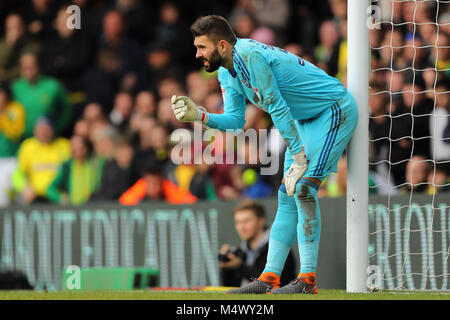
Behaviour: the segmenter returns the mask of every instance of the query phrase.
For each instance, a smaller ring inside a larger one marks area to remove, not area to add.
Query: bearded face
[[[194,43],[197,49],[196,58],[203,61],[206,72],[212,72],[216,71],[219,67],[223,65],[223,58],[220,53],[213,41],[210,40],[208,36],[204,35],[195,38]]]
[[[220,54],[216,47],[213,52],[211,54],[209,58],[203,58],[202,61],[204,61],[204,66],[206,71],[209,72],[213,72],[217,70],[222,64],[223,60]]]

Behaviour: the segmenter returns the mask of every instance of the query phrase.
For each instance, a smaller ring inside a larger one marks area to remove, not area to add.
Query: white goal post
[[[347,0],[347,87],[358,103],[359,113],[359,123],[348,147],[347,174],[346,287],[348,293],[362,293],[375,290],[425,290],[448,291],[450,272],[450,152],[450,42],[450,0]],[[379,194],[369,198],[369,194],[374,191]],[[373,282],[372,273],[378,278]]]
[[[370,0],[348,0],[348,40],[347,87],[357,102],[359,110],[359,119],[354,135],[349,144],[348,149],[347,192],[347,216],[346,247],[347,251],[346,262],[346,286],[347,292],[367,292],[368,243],[369,227],[368,205],[369,153],[369,69],[370,63],[369,30],[367,26],[367,11],[370,6]]]

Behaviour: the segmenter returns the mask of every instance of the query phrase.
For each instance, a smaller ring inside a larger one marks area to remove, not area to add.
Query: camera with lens
[[[231,260],[228,258],[228,254],[231,253],[238,257],[243,261],[245,260],[246,255],[244,251],[240,248],[236,247],[230,247],[228,251],[224,253],[219,253],[218,258],[220,262],[227,262]]]

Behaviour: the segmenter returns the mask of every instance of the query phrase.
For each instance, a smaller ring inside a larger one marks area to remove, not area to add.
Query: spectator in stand
[[[33,134],[33,130],[37,119],[43,116],[48,116],[55,120],[55,130],[57,135],[68,134],[68,126],[71,120],[71,106],[65,89],[59,81],[53,78],[40,74],[37,56],[27,53],[21,57],[21,77],[12,83],[12,91],[14,99],[25,107],[26,115],[25,137],[29,137]]]
[[[116,144],[120,137],[120,135],[117,131],[102,115],[98,110],[99,106],[98,104],[91,104],[92,118],[82,118],[87,120],[88,132],[88,139],[94,150],[93,154],[91,155],[92,161],[98,172],[102,172],[106,161],[114,157],[115,149]],[[101,178],[101,175],[96,176]]]
[[[438,18],[439,29],[448,35],[450,35],[450,13],[447,9],[447,12],[441,12],[441,13]]]
[[[99,36],[101,35],[102,27],[102,18],[104,13],[102,4],[97,1],[81,0],[71,0],[70,3],[71,5],[75,5],[79,7],[82,13],[80,16],[80,22],[82,27],[79,31],[85,36],[87,40],[86,45],[93,48],[95,47],[99,40]]]
[[[150,138],[151,144],[151,148],[155,151],[156,160],[163,165],[169,160],[168,147],[169,137],[168,132],[165,126],[156,123],[151,130]]]
[[[58,78],[62,82],[69,92],[78,91],[82,89],[82,76],[91,59],[90,47],[86,45],[87,40],[80,30],[67,28],[67,20],[69,15],[67,12],[67,6],[63,6],[59,10],[53,23],[53,27],[48,35],[43,41],[42,60],[42,69],[45,74]]]
[[[159,84],[163,78],[169,75],[177,74],[181,68],[173,59],[173,51],[170,50],[168,44],[163,42],[153,42],[148,46],[146,55],[147,69],[147,77],[149,84],[149,88],[153,91],[157,91]]]
[[[406,1],[402,3],[401,10],[403,21],[414,22],[416,23],[409,23],[405,24],[405,29],[406,27],[411,34],[416,29],[415,24],[419,25],[427,21],[430,17],[430,6],[431,2],[423,1]]]
[[[142,174],[140,179],[119,198],[119,203],[123,205],[135,205],[143,201],[164,201],[171,204],[185,204],[197,202],[197,198],[187,191],[183,190],[177,186],[171,181],[163,177],[161,173],[161,168],[155,164],[149,164]]]
[[[217,196],[213,182],[210,175],[213,165],[209,164],[203,161],[199,164],[195,164],[195,172],[190,181],[189,188],[189,192],[195,196],[200,200],[216,201]]]
[[[130,130],[129,125],[130,118],[132,113],[134,104],[133,97],[130,93],[122,91],[117,94],[115,98],[114,103],[113,109],[109,115],[109,119],[113,126],[119,130],[123,134],[127,133]]]
[[[288,0],[269,0],[261,1],[243,0],[239,0],[235,6],[232,13],[232,17],[241,13],[242,11],[247,12],[254,16],[259,26],[267,27],[273,30],[276,34],[276,38],[283,44],[286,39],[286,32],[289,21],[289,7],[290,5]]]
[[[46,202],[47,190],[49,186],[57,174],[60,167],[71,155],[70,144],[67,139],[55,136],[54,123],[47,117],[40,117],[37,121],[35,127],[35,133],[34,137],[26,139],[21,145],[18,152],[18,166],[12,177],[12,180],[15,191],[19,193],[24,202],[28,204],[39,202]]]
[[[417,155],[421,155],[427,158],[430,158],[429,119],[432,109],[432,104],[426,97],[421,86],[417,83],[407,83],[402,85],[401,91],[392,95],[392,103],[388,106],[390,117],[389,131],[390,135],[386,133],[385,136],[390,138],[390,155],[391,171],[395,184],[398,185],[405,183],[405,173],[407,160],[411,158],[411,154]]]
[[[394,112],[392,113],[391,124],[390,128],[392,128],[391,133],[388,137],[390,140],[391,148],[389,162],[391,167],[391,171],[395,185],[399,185],[405,183],[405,177],[406,163],[411,156],[411,146],[412,146],[410,122],[411,117],[403,107],[399,106],[395,106]]]
[[[105,14],[103,21],[103,31],[98,48],[98,52],[108,52],[112,55],[113,61],[118,64],[113,68],[117,72],[118,80],[118,89],[133,92],[141,90],[145,87],[144,63],[144,56],[141,46],[134,40],[126,36],[124,22],[122,14],[118,11],[113,10]]]
[[[159,80],[157,90],[159,98],[162,99],[171,98],[173,94],[182,95],[180,94],[185,94],[182,83],[177,79],[171,76],[167,76]]]
[[[437,61],[437,69],[445,74],[446,77],[450,77],[450,50],[449,45],[450,39],[450,35],[444,32],[440,32],[437,40],[436,47],[433,52],[433,61]],[[449,23],[447,21],[447,26]]]
[[[384,34],[384,37],[381,43],[382,49],[378,52],[380,52],[381,60],[383,66],[390,67],[392,62],[395,66],[404,65],[404,58],[402,54],[404,47],[404,35],[402,30],[398,28],[393,29],[392,31],[390,27]],[[395,69],[400,69],[399,67]]]
[[[154,118],[146,117],[140,120],[139,129],[137,133],[137,142],[135,146],[135,151],[134,156],[132,162],[133,173],[132,174],[132,180],[135,181],[139,179],[142,173],[145,169],[149,163],[157,162],[156,159],[156,154],[152,146],[153,139],[152,134],[152,129],[156,126],[157,122]]]
[[[408,162],[406,168],[405,181],[406,179],[405,187],[403,188],[405,192],[426,192],[431,184],[428,181],[429,174],[432,170],[432,161],[427,159],[420,155],[416,155],[411,158]]]
[[[450,88],[446,81],[437,82],[435,93],[435,107],[429,119],[430,120],[429,127],[429,136],[431,136],[431,158],[437,162],[448,175],[450,175],[450,103],[449,92]]]
[[[87,101],[96,101],[104,107],[104,112],[107,113],[111,110],[114,101],[114,97],[113,93],[117,92],[120,87],[121,76],[120,71],[120,63],[119,58],[112,49],[105,48],[98,51],[96,57],[96,64],[86,71],[82,79],[83,90]]]
[[[257,24],[255,19],[251,14],[246,11],[242,11],[240,12],[236,12],[235,15],[230,21],[235,31],[237,36],[240,38],[251,38],[252,33],[256,30]]]
[[[435,22],[430,19],[429,19],[422,24],[418,25],[418,29],[419,33],[425,44],[425,45],[429,45],[434,46],[436,42],[437,33],[437,29],[438,27],[435,23]],[[443,31],[441,26],[439,26],[440,31]],[[427,56],[429,56],[428,53]]]
[[[0,207],[8,206],[12,199],[13,194],[11,193],[12,187],[11,175],[12,175],[17,166],[17,153],[25,127],[25,111],[22,105],[16,102],[11,100],[11,93],[8,84],[4,82],[0,82]]]
[[[9,86],[5,83],[0,83],[0,158],[17,156],[16,154],[20,144],[20,140],[23,135],[25,127],[25,111],[23,105],[11,100],[11,94]]]
[[[156,114],[156,98],[154,93],[150,91],[140,91],[136,96],[134,112],[137,115],[141,117],[145,117],[149,116],[154,117]]]
[[[391,144],[396,144],[398,141],[390,141],[389,139],[391,123],[398,120],[391,118],[387,109],[389,98],[389,94],[382,92],[383,88],[377,84],[373,84],[370,89],[369,102],[370,111],[369,128],[369,135],[371,140],[370,144],[369,161],[370,161],[369,172],[370,177],[378,187],[377,190],[380,194],[394,194],[396,189],[392,189],[393,179],[389,166],[385,161],[390,161],[389,157],[392,149],[392,156],[396,152],[391,148]],[[369,190],[374,192],[374,188]]]
[[[90,125],[96,121],[101,120],[106,120],[105,114],[104,113],[104,109],[102,105],[98,103],[94,102],[87,104],[84,109],[82,118],[88,122],[88,125]]]
[[[126,22],[126,36],[130,38],[134,38],[142,45],[144,45],[150,41],[154,36],[155,22],[154,24],[155,19],[153,11],[151,7],[149,7],[148,2],[143,0],[116,0],[115,3],[115,9],[122,13],[121,14]]]
[[[370,89],[369,102],[370,111],[369,128],[370,139],[374,142],[372,142],[373,153],[371,155],[371,162],[376,163],[380,161],[388,159],[389,145],[388,136],[389,138],[389,131],[391,120],[387,111],[388,99],[388,95],[380,92],[383,91],[381,87],[373,84]]]
[[[73,135],[78,135],[89,139],[89,125],[88,121],[82,118],[76,122],[74,126]]]
[[[335,77],[341,81],[344,85],[345,86],[347,86],[346,80],[347,74],[347,20],[345,19],[340,22],[339,26],[339,30],[340,38],[338,50],[338,60],[337,73]]]
[[[170,169],[169,166],[170,161],[169,158],[169,151],[168,147],[169,137],[167,128],[160,123],[155,122],[153,118],[148,118],[141,129],[140,136],[139,134],[140,145],[133,160],[133,179],[137,179],[142,172],[147,167],[148,163],[156,163],[161,169],[163,175],[167,177]]]
[[[114,127],[107,123],[99,123],[99,127],[93,127],[92,138],[92,143],[94,147],[95,157],[101,158],[101,162],[106,161],[114,157],[115,149],[116,144],[120,138],[120,134]]]
[[[450,176],[448,168],[449,168],[449,162],[444,163],[435,163],[434,168],[430,170],[428,177],[428,193],[432,195],[437,193],[446,192],[450,192]]]
[[[385,84],[387,90],[391,92],[392,92],[392,99],[394,104],[402,104],[401,99],[402,101],[402,97],[401,92],[405,84],[405,74],[404,72],[400,72],[388,71],[385,75],[386,80],[385,81],[384,86]]]
[[[409,123],[408,128],[410,129],[408,135],[413,137],[411,148],[414,155],[421,155],[426,158],[430,158],[430,127],[429,129],[430,121],[430,115],[433,110],[433,102],[428,99],[423,91],[424,89],[420,83],[417,82],[413,83],[408,83],[403,86],[402,94],[403,102],[409,114]]]
[[[172,162],[167,164],[166,175],[171,181],[178,185],[180,189],[188,191],[201,200],[215,201],[217,198],[214,185],[210,175],[210,172],[213,166],[212,161],[208,154],[204,154],[207,144],[200,145],[193,143],[186,143],[182,152],[187,151],[190,153],[189,157],[186,157],[186,161],[176,165]],[[179,156],[184,157],[182,153]]]
[[[226,157],[227,157],[226,153],[233,151],[228,151],[226,143],[227,135],[231,135],[231,133],[218,131],[214,134],[214,139],[215,159],[221,159],[221,163],[216,163],[211,172],[211,176],[214,184],[217,195],[221,200],[232,200],[240,198],[246,187],[242,179],[242,173],[236,163],[236,154],[235,157],[235,161],[233,164],[227,163]]]
[[[20,57],[26,53],[31,53],[38,54],[40,50],[40,43],[29,37],[26,32],[26,27],[23,18],[17,14],[9,14],[5,20],[5,37],[0,40],[0,81],[10,81],[20,76]]]
[[[434,62],[430,63],[427,58],[428,58],[427,51],[429,49],[418,31],[416,34],[410,33],[406,34],[404,39],[405,39],[403,52],[404,64],[403,68],[413,68],[415,73],[415,81],[423,81],[421,74],[418,70],[422,70],[427,68],[434,67]],[[412,80],[413,79],[407,79]]]
[[[300,44],[296,43],[289,43],[284,46],[284,50],[285,50],[296,55],[300,57],[304,57],[305,56],[305,52]]]
[[[156,115],[156,98],[153,92],[149,91],[142,91],[136,95],[135,104],[133,111],[130,117],[130,121],[129,123],[130,129],[133,134],[138,134],[143,121],[149,117],[154,118]]]
[[[250,38],[255,40],[259,42],[274,46],[279,44],[276,41],[276,34],[270,28],[266,27],[260,27],[255,30],[251,34]]]
[[[316,48],[314,52],[314,58],[317,64],[316,65],[326,71],[330,76],[335,76],[337,72],[338,53],[339,45],[339,32],[335,22],[330,20],[328,20],[323,22],[320,26],[319,32],[320,42]]]
[[[179,6],[175,1],[164,1],[160,8],[158,22],[155,27],[155,38],[153,42],[157,43],[166,48],[173,54],[173,60],[182,66],[191,61],[189,57],[194,51],[194,47],[192,45],[192,38],[189,32],[189,28],[184,23],[181,17]],[[178,73],[182,73],[184,75],[182,68],[178,68]]]
[[[233,210],[233,215],[236,231],[241,241],[239,248],[234,248],[227,244],[223,244],[219,251],[219,263],[222,285],[227,286],[241,286],[251,281],[263,271],[267,256],[270,230],[266,225],[266,216],[264,208],[262,205],[252,200],[244,200]],[[292,278],[296,276],[296,262],[292,252],[290,250],[281,277],[281,285],[287,284]]]
[[[53,203],[77,205],[83,204],[87,202],[92,194],[99,188],[99,183],[102,172],[98,171],[96,166],[91,159],[91,146],[89,142],[86,138],[79,136],[72,136],[71,141],[72,158],[63,163],[56,176],[47,190],[46,195]]]
[[[191,71],[186,77],[186,83],[187,95],[196,99],[195,101],[199,101],[199,104],[202,105],[206,99],[209,93],[208,80],[204,73],[200,71]]]
[[[134,181],[131,180],[131,174],[132,172],[131,163],[134,151],[131,144],[126,141],[122,141],[117,144],[114,158],[107,161],[104,168],[100,187],[98,191],[92,196],[90,200],[98,201],[113,200],[117,201],[122,194],[131,187]]]
[[[169,108],[171,102],[170,98],[164,98],[159,101],[157,109],[157,121],[163,125],[170,131],[172,131],[176,129],[176,128],[185,127],[188,125],[184,124],[179,124],[174,115],[173,112],[170,107]]]
[[[27,1],[24,10],[24,17],[27,23],[27,28],[29,33],[40,40],[44,39],[50,31],[51,27],[51,23],[55,16],[56,12],[54,4],[51,0],[34,0],[30,1]]]

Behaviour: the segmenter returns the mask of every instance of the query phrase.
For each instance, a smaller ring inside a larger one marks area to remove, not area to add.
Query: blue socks
[[[297,207],[293,197],[288,197],[285,187],[283,183],[278,192],[278,208],[276,216],[270,232],[269,246],[267,260],[263,273],[268,272],[272,272],[281,277],[281,275],[286,259],[293,244],[297,236],[297,228],[296,230],[298,216]]]
[[[301,179],[298,183],[293,197],[288,197],[284,184],[280,188],[278,192],[278,210],[270,234],[269,247],[266,265],[263,273],[268,272],[272,272],[280,276],[284,266],[285,261],[296,238],[298,239],[298,243],[301,266],[300,273],[316,272],[321,227],[320,214],[317,197],[317,185],[311,181],[306,179]]]
[[[301,267],[300,273],[316,272],[321,228],[320,211],[317,196],[317,185],[309,180],[301,179],[296,188],[296,192],[294,195],[294,199],[298,209],[298,217],[297,232],[299,252]]]

